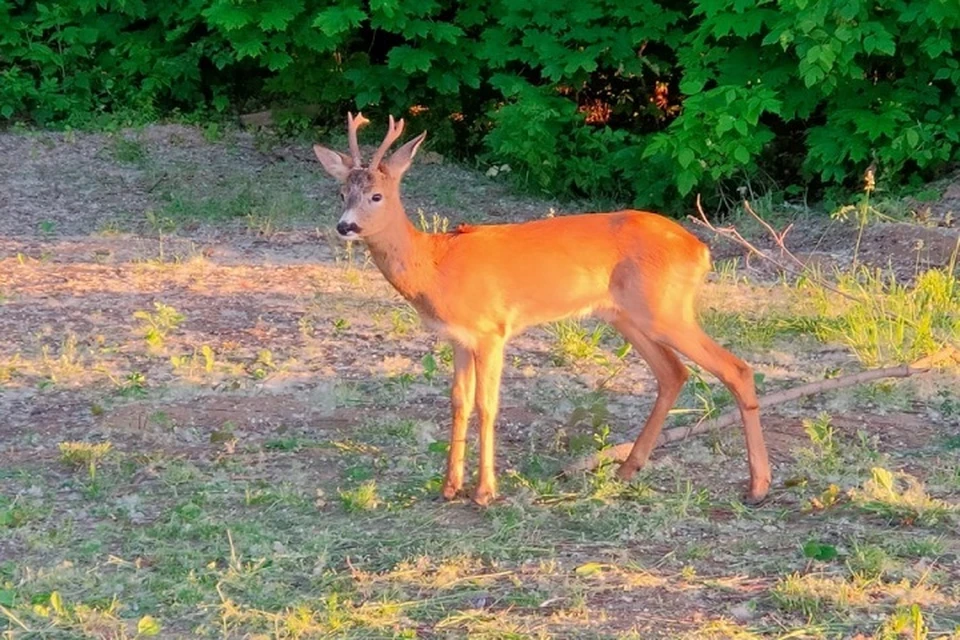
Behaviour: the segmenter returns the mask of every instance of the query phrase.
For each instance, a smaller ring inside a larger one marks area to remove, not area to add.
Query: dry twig
[[[954,346],[948,346],[937,353],[919,360],[911,364],[864,371],[837,378],[818,381],[764,395],[759,400],[760,408],[767,408],[804,397],[832,390],[840,389],[875,380],[890,378],[903,378],[926,372],[937,366],[953,362],[960,362],[960,353]],[[706,420],[690,426],[670,429],[663,432],[657,440],[656,447],[683,440],[691,436],[730,426],[739,421],[739,413],[735,409],[712,420]],[[626,459],[633,445],[633,440],[615,445],[599,452],[575,461],[564,469],[564,473],[568,475],[590,470],[605,461],[621,462]]]
[[[734,226],[718,227],[709,221],[702,207],[699,193],[696,202],[699,217],[689,216],[691,222],[710,231],[719,236],[734,242],[745,248],[751,255],[755,255],[769,262],[782,271],[795,276],[805,276],[817,282],[818,285],[834,293],[854,301],[861,301],[858,297],[838,289],[820,278],[810,274],[808,266],[796,257],[785,245],[786,236],[792,228],[791,224],[783,232],[778,232],[754,211],[748,201],[743,202],[746,211],[752,215],[770,234],[781,251],[781,255],[786,255],[795,266],[784,263],[768,253],[760,249],[741,235]]]
[[[960,352],[954,346],[948,346],[935,354],[921,359],[911,364],[864,371],[837,378],[818,381],[764,395],[758,399],[761,408],[767,408],[797,399],[831,390],[836,390],[875,380],[890,378],[904,378],[926,372],[937,366],[960,362]],[[690,426],[670,429],[663,432],[658,439],[654,448],[686,439],[691,436],[733,425],[739,421],[739,413],[735,409],[712,420],[706,420]],[[634,443],[630,441],[612,446],[604,450],[577,460],[565,467],[564,474],[570,475],[594,469],[605,461],[621,462],[627,458]]]

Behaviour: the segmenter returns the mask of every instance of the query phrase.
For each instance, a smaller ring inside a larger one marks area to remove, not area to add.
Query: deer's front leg
[[[474,407],[476,383],[476,373],[474,353],[454,342],[454,377],[451,395],[452,413],[452,422],[449,445],[447,470],[442,492],[444,498],[449,500],[455,498],[463,488],[465,446],[469,420]]]
[[[489,504],[496,496],[494,426],[498,411],[500,385],[503,363],[505,340],[499,337],[482,339],[475,353],[476,367],[477,406],[480,424],[479,442],[480,448],[479,483],[473,499],[476,503],[483,506]]]

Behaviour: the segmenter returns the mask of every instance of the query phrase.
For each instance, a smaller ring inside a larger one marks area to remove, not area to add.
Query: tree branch
[[[784,231],[779,233],[753,210],[748,201],[743,201],[746,211],[759,221],[770,234],[781,250],[781,254],[788,256],[797,267],[786,264],[758,248],[744,237],[740,233],[735,227],[718,227],[709,221],[701,205],[699,193],[695,202],[700,217],[688,216],[691,222],[712,232],[717,235],[736,243],[747,249],[750,254],[755,255],[769,262],[782,271],[795,276],[806,276],[817,282],[819,286],[848,299],[859,302],[863,301],[856,296],[843,291],[824,281],[823,279],[810,274],[808,266],[796,257],[785,245],[785,238],[793,226],[788,226]]]
[[[960,361],[960,353],[954,346],[948,346],[937,353],[919,360],[911,364],[864,371],[832,379],[818,381],[764,395],[759,400],[760,408],[767,408],[801,398],[831,390],[836,390],[879,379],[908,377],[926,372],[937,366]],[[691,426],[667,429],[658,438],[654,448],[686,439],[694,435],[730,426],[740,421],[738,410],[732,410],[715,419],[700,422]],[[564,474],[571,475],[591,470],[606,461],[622,462],[627,458],[634,443],[630,441],[614,445],[604,450],[574,461],[565,467]]]

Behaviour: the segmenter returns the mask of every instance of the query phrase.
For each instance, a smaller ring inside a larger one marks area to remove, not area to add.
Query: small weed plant
[[[600,344],[609,331],[606,325],[598,324],[591,329],[575,318],[553,323],[548,329],[553,341],[551,348],[552,357],[556,365],[562,366],[587,363],[602,364],[607,363],[607,357]]]
[[[853,490],[851,495],[855,504],[865,511],[893,520],[898,520],[906,524],[933,525],[955,517],[957,511],[957,507],[942,500],[931,497],[920,480],[904,472],[892,472],[882,467],[874,467],[871,472],[871,478],[865,482],[862,488]]]
[[[381,504],[381,500],[378,494],[377,486],[375,480],[370,480],[363,483],[356,488],[344,490],[337,490],[341,504],[346,511],[351,513],[375,510]]]
[[[180,313],[173,307],[160,302],[154,302],[154,312],[142,310],[134,312],[133,317],[140,322],[140,330],[149,350],[155,353],[162,352],[167,336],[178,328],[185,319],[184,315]]]
[[[74,469],[86,468],[91,481],[95,481],[98,468],[112,449],[112,442],[93,443],[81,442],[63,442],[58,445],[60,452],[60,461]]]

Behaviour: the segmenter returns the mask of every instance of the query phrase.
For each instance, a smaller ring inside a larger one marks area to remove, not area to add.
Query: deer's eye
[[[371,195],[371,200],[374,202],[378,202],[382,200],[382,195],[378,193]]]
[[[339,194],[342,201],[345,201],[345,194],[342,192]]]

